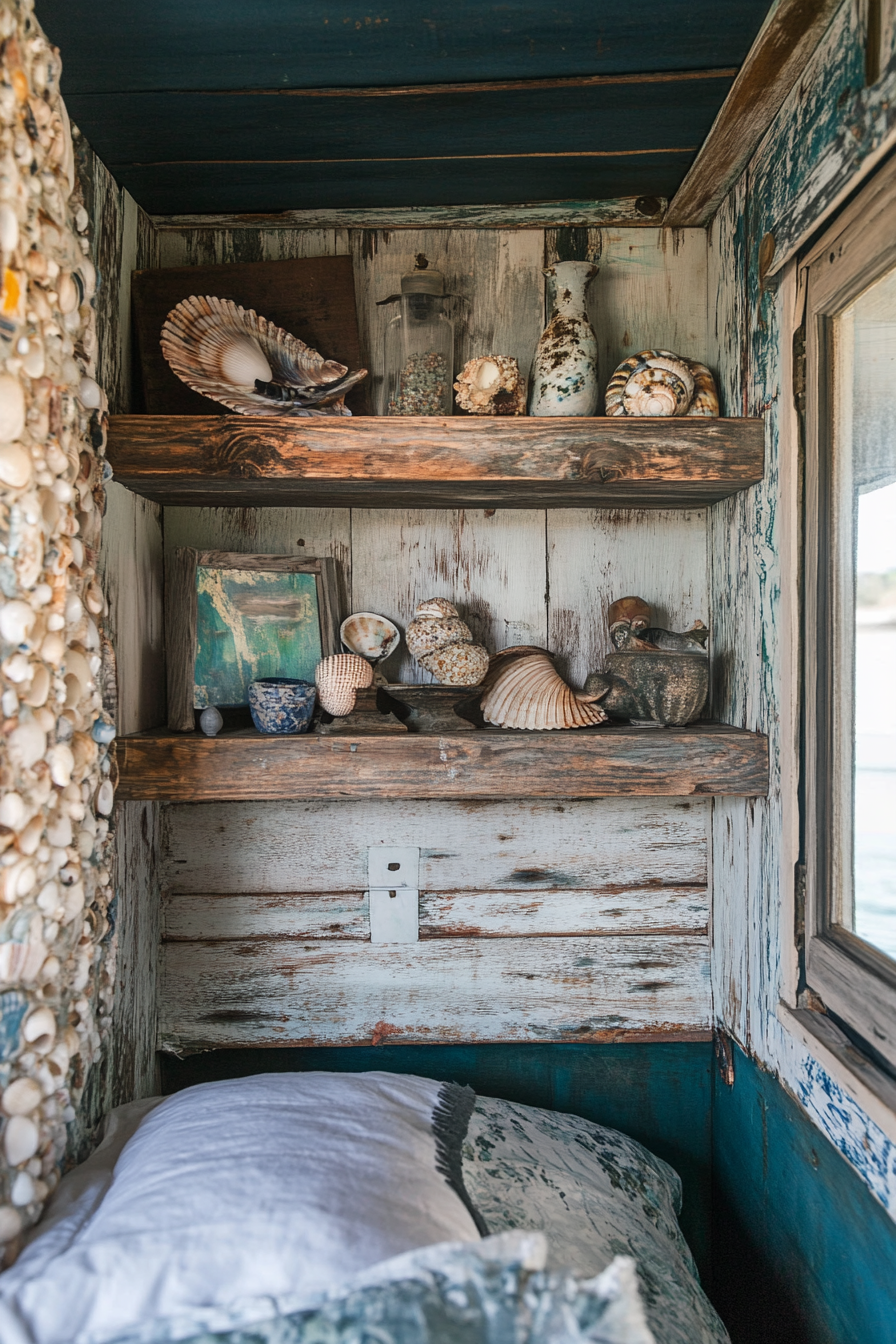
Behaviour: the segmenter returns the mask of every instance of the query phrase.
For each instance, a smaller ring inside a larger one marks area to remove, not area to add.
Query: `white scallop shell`
[[[315,674],[315,683],[318,689],[319,701],[322,709],[335,717],[344,717],[354,709],[357,690],[371,686],[373,679],[373,670],[369,662],[355,654],[337,654],[325,658],[318,664]]]
[[[607,716],[596,702],[600,697],[576,692],[566,684],[557,672],[548,652],[527,653],[512,660],[498,660],[497,673],[481,699],[481,708],[485,721],[498,727],[531,730],[552,730],[595,726],[606,721]]]
[[[324,359],[318,352],[252,310],[245,309],[231,301],[209,296],[191,296],[170,311],[162,328],[161,345],[165,357],[175,374],[195,391],[245,415],[351,415],[344,403],[345,393],[366,376],[366,370],[349,371],[342,363]],[[256,391],[255,379],[294,391],[297,399],[277,400]]]

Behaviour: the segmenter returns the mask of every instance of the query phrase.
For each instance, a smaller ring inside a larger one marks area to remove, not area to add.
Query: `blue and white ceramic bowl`
[[[251,716],[256,728],[262,733],[277,734],[298,734],[307,732],[312,719],[317,693],[314,684],[299,679],[282,677],[272,677],[251,682],[249,688],[249,701]]]

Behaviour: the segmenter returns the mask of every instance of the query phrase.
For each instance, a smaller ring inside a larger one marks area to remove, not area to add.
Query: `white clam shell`
[[[46,749],[46,735],[35,720],[24,720],[13,730],[8,740],[9,759],[15,764],[26,769],[34,765],[43,756]]]
[[[0,609],[0,635],[6,643],[17,645],[23,642],[31,632],[36,618],[36,613],[28,603],[20,600],[12,600],[4,603]]]
[[[14,489],[23,489],[30,483],[32,472],[32,460],[29,454],[21,445],[16,443],[0,443],[0,482]]]
[[[83,405],[88,409],[100,409],[102,405],[103,393],[97,382],[93,379],[85,375],[80,378],[78,395]]]
[[[6,442],[18,439],[24,429],[25,421],[25,403],[22,385],[17,378],[10,374],[0,374],[0,441]]]
[[[0,207],[0,248],[7,256],[14,251],[18,244],[19,234],[19,225],[17,216],[12,206],[5,202]]]
[[[21,1171],[16,1176],[12,1184],[10,1196],[13,1205],[19,1207],[27,1206],[35,1200],[35,1183],[31,1175],[26,1171]]]
[[[18,1210],[9,1205],[1,1205],[0,1210],[0,1244],[14,1240],[22,1230],[22,1219]]]
[[[0,796],[0,824],[8,827],[13,830],[21,829],[29,815],[25,802],[18,793],[11,791]]]
[[[359,612],[351,615],[344,620],[340,628],[340,638],[344,647],[350,652],[371,660],[382,661],[393,653],[400,641],[400,632],[394,624],[386,618],[373,613]]]
[[[12,1116],[7,1122],[3,1134],[3,1141],[6,1158],[11,1167],[16,1167],[26,1162],[36,1153],[39,1143],[39,1128],[29,1116]]]
[[[481,699],[481,708],[485,721],[498,727],[531,730],[552,730],[595,726],[606,721],[607,716],[596,702],[599,697],[580,694],[567,685],[556,670],[548,653],[530,653],[508,661],[503,667],[499,658],[496,674]]]
[[[106,779],[100,785],[96,793],[95,804],[97,812],[103,816],[107,816],[111,813],[114,802],[114,791],[113,786],[110,780]]]
[[[36,1053],[45,1053],[51,1049],[55,1043],[57,1032],[57,1023],[53,1013],[48,1007],[41,1007],[30,1013],[23,1023],[22,1032],[23,1038]]]
[[[343,717],[351,713],[355,703],[356,691],[371,686],[373,681],[373,670],[369,662],[356,654],[338,654],[327,657],[319,663],[315,673],[315,681],[322,710],[336,717]]]
[[[27,1077],[19,1077],[12,1082],[4,1089],[0,1103],[3,1111],[7,1116],[24,1115],[29,1115],[39,1106],[42,1100],[42,1090],[34,1079]]]

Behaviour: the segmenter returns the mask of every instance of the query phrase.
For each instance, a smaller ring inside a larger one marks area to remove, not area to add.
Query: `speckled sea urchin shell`
[[[498,671],[481,698],[480,706],[486,722],[504,728],[532,730],[548,730],[590,727],[606,722],[607,716],[597,703],[600,695],[585,695],[570,688],[558,674],[548,652],[532,652],[518,657],[498,658]]]
[[[471,630],[459,616],[456,607],[446,599],[434,598],[418,603],[414,618],[407,627],[406,642],[411,655],[442,684],[474,686],[480,683],[488,668],[489,656],[484,648],[473,643]]]
[[[666,350],[646,350],[630,357],[619,365],[608,385],[606,397],[606,415],[611,416],[719,416],[718,399],[713,376],[706,366]]]
[[[344,717],[354,709],[357,690],[369,687],[373,681],[373,669],[365,659],[355,654],[337,654],[325,658],[318,664],[315,674],[315,683],[318,689],[319,702],[322,709],[335,717]]]
[[[521,376],[517,360],[511,356],[487,355],[470,360],[465,365],[454,385],[457,405],[472,414],[498,416],[525,414],[527,389],[525,380]]]

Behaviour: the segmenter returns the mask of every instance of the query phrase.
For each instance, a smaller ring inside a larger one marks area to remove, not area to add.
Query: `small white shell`
[[[17,645],[22,643],[30,633],[37,615],[29,604],[20,600],[13,600],[4,603],[0,609],[0,636],[8,644]]]
[[[114,789],[110,779],[105,779],[100,785],[97,791],[95,801],[96,811],[103,816],[107,816],[111,813],[114,802]]]
[[[15,764],[27,769],[33,766],[43,755],[46,749],[46,735],[35,720],[22,720],[10,735],[8,742],[9,759]]]
[[[35,1198],[35,1183],[31,1175],[26,1171],[21,1171],[16,1176],[12,1184],[10,1197],[13,1205],[23,1207],[33,1202]]]
[[[7,1122],[3,1134],[4,1149],[8,1163],[13,1167],[19,1166],[29,1160],[37,1150],[39,1142],[39,1129],[31,1118],[19,1115],[11,1117]]]
[[[49,1008],[41,1007],[32,1012],[25,1020],[22,1029],[23,1038],[36,1053],[45,1053],[51,1049],[55,1043],[57,1031],[57,1023],[54,1015]]]
[[[318,664],[315,674],[315,683],[318,689],[319,701],[322,709],[335,717],[343,717],[349,714],[354,707],[357,690],[371,686],[373,679],[373,669],[365,659],[355,654],[337,654],[325,658]]]
[[[4,1090],[0,1102],[3,1112],[8,1116],[27,1115],[34,1111],[40,1104],[42,1100],[42,1091],[39,1085],[33,1079],[26,1077],[20,1077],[11,1082]]]
[[[516,359],[508,356],[489,355],[469,360],[454,383],[457,404],[463,409],[474,414],[485,415],[525,415],[527,389]]]
[[[18,244],[19,234],[19,225],[15,210],[5,201],[0,207],[0,248],[7,256],[13,252]]]
[[[22,1218],[18,1211],[10,1205],[1,1205],[0,1210],[0,1244],[14,1240],[22,1230]]]
[[[18,439],[24,429],[25,421],[25,404],[22,386],[17,378],[9,374],[1,374],[0,379],[0,441],[7,442]]]
[[[607,716],[597,703],[599,696],[581,694],[571,689],[558,674],[548,653],[525,653],[515,658],[496,658],[494,678],[490,675],[486,690],[481,700],[481,709],[486,722],[505,728],[533,730],[553,730],[595,726],[606,721]]]
[[[93,379],[85,375],[80,378],[78,393],[81,403],[88,409],[98,409],[102,406],[103,395],[98,383]]]

